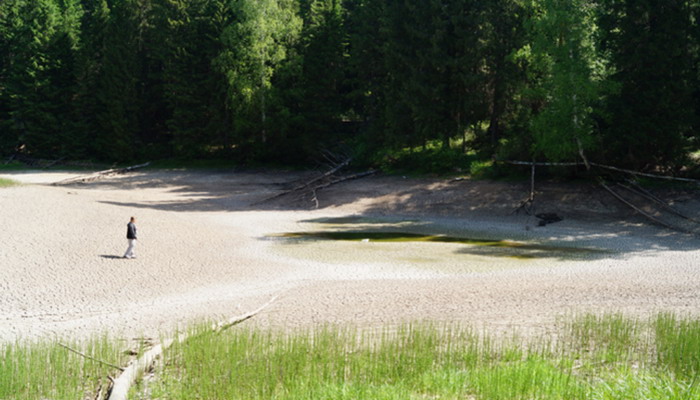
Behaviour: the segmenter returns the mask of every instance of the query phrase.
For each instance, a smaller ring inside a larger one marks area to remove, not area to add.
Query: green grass
[[[166,353],[166,366],[158,372],[159,379],[149,387],[153,398],[186,399],[462,399],[700,399],[697,362],[700,343],[698,321],[664,315],[645,323],[615,315],[576,317],[562,324],[562,329],[556,340],[544,338],[524,342],[513,339],[493,339],[469,329],[421,324],[401,327],[398,331],[368,332],[345,328],[329,328],[292,334],[279,332],[239,329],[220,335],[195,333],[196,338],[174,347]]]
[[[88,359],[68,350],[60,345],[58,341],[45,341],[43,342],[22,342],[0,345],[0,399],[9,400],[73,399],[94,398],[99,387],[107,382],[108,376],[116,376],[120,372],[116,369]],[[129,358],[123,351],[123,345],[106,337],[101,337],[81,344],[68,342],[64,344],[93,358],[117,365],[125,365]]]
[[[19,183],[13,180],[4,178],[0,178],[0,188],[7,187],[9,187],[19,185]]]
[[[208,332],[206,325],[189,328],[187,340],[168,349],[155,371],[155,378],[132,389],[131,399],[484,399],[492,400],[539,399],[643,399],[700,399],[700,320],[663,313],[646,321],[610,314],[563,318],[552,336],[522,339],[517,336],[493,336],[457,325],[420,323],[391,328],[371,330],[348,327],[324,327],[303,331],[288,332],[240,327],[217,334]],[[13,343],[0,347],[0,399],[75,399],[94,398],[98,387],[118,371],[75,354],[53,342],[43,343]],[[123,352],[129,343],[100,338],[74,347],[97,359],[124,366],[129,357]]]

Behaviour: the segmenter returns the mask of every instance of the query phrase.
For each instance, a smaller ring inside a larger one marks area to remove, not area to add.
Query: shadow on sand
[[[348,220],[302,221],[341,225],[375,225],[373,230],[377,231],[400,220],[423,226],[408,232],[424,235],[444,234],[462,239],[471,237],[470,232],[442,231],[442,220],[473,225],[481,220],[496,222],[492,237],[476,237],[491,240],[534,240],[543,245],[558,242],[608,251],[588,253],[595,258],[617,257],[631,253],[668,250],[693,251],[699,248],[698,236],[683,234],[647,224],[645,220],[628,212],[618,201],[594,184],[542,183],[539,187],[537,202],[538,212],[554,212],[564,218],[564,223],[538,228],[533,217],[512,215],[528,190],[528,182],[455,181],[437,178],[406,178],[378,175],[360,180],[342,183],[318,192],[319,211],[327,207],[338,207],[362,201],[367,205]],[[303,199],[286,197],[265,201],[309,178],[315,172],[250,171],[153,171],[111,181],[96,182],[90,187],[129,190],[156,188],[165,189],[173,195],[170,200],[132,202],[106,201],[102,203],[125,207],[188,212],[228,212],[314,210],[314,205]],[[698,191],[684,193],[687,214],[699,218]],[[493,246],[472,246],[462,251],[480,254]],[[548,249],[533,249],[538,256],[546,255]],[[552,257],[561,257],[561,252],[553,252]],[[488,223],[480,231],[491,230]],[[353,230],[350,226],[340,231]]]

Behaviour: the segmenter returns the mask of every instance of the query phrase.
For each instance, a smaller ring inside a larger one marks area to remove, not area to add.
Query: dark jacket
[[[137,239],[137,230],[135,224],[131,222],[129,222],[127,226],[127,239]]]

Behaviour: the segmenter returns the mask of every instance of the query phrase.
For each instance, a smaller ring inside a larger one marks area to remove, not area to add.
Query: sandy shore
[[[288,328],[330,323],[376,326],[419,320],[454,321],[497,329],[514,329],[536,333],[550,329],[559,316],[584,312],[617,312],[644,317],[663,310],[700,316],[700,239],[635,222],[621,223],[604,216],[616,212],[614,205],[599,204],[601,199],[588,198],[583,204],[596,204],[598,218],[584,223],[580,217],[588,212],[572,200],[566,220],[538,229],[531,217],[510,215],[521,188],[482,183],[376,177],[337,185],[322,193],[320,210],[299,209],[281,202],[255,206],[255,202],[281,191],[283,183],[299,178],[299,173],[149,171],[114,177],[87,185],[53,186],[49,185],[76,173],[5,173],[0,175],[25,184],[0,190],[0,218],[4,223],[0,246],[0,341],[70,335],[79,337],[105,332],[115,336],[156,335],[197,320],[227,318],[253,309],[278,294],[279,299],[249,323]],[[303,241],[280,238],[283,233],[329,231],[350,229],[441,234],[482,239],[501,239],[541,245],[585,248],[580,252],[512,249],[458,243]],[[126,247],[126,223],[132,214],[138,218],[139,237],[136,260],[121,259]],[[685,206],[697,215],[697,198]]]

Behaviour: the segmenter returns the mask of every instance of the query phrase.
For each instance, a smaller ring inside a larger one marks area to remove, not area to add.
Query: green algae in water
[[[287,239],[304,241],[308,240],[317,241],[344,241],[390,243],[411,242],[461,244],[466,246],[457,253],[484,256],[507,257],[525,260],[541,258],[581,258],[607,254],[607,251],[595,249],[566,246],[560,246],[502,240],[470,238],[442,235],[434,235],[406,232],[382,231],[308,231],[284,233],[278,236]]]
[[[361,216],[345,216],[343,217],[327,217],[305,220],[299,221],[305,223],[311,223],[333,225],[352,225],[375,224],[386,224],[388,221],[384,219]],[[400,224],[411,224],[418,223],[418,220],[403,220]]]

